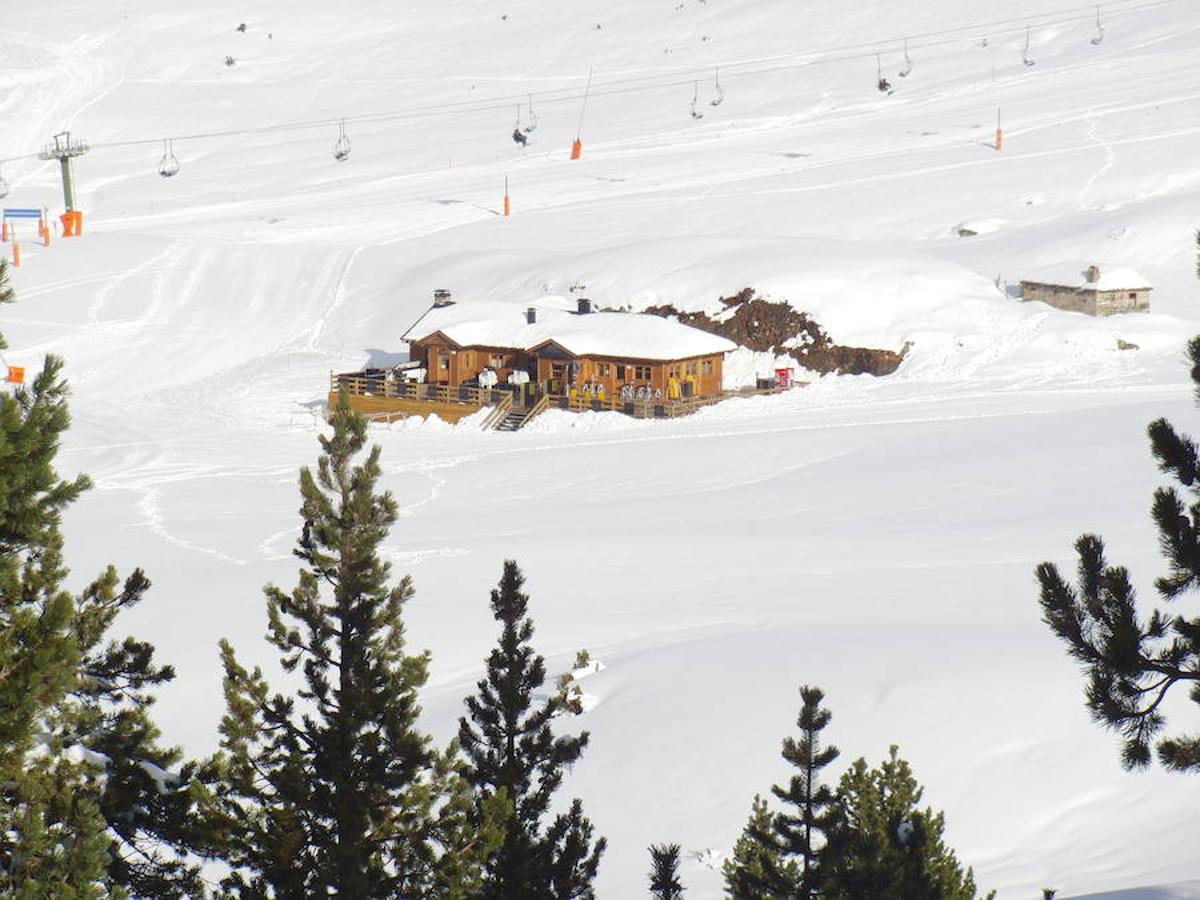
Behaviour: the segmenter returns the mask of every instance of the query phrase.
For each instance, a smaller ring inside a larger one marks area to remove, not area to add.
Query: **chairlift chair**
[[[1105,34],[1105,30],[1101,22],[1100,13],[1100,7],[1099,4],[1096,8],[1096,34],[1091,38],[1090,43],[1093,45],[1098,45],[1103,41]]]
[[[516,111],[516,117],[514,127],[512,134],[512,139],[514,143],[522,147],[526,146],[528,140],[526,131],[522,130],[520,114],[521,107],[518,105]]]
[[[724,93],[723,88],[719,80],[719,68],[716,68],[714,76],[714,87],[715,95],[713,99],[709,101],[709,105],[713,107],[720,106],[724,99]]]
[[[908,52],[908,48],[907,37],[904,40],[904,57],[903,64],[898,73],[900,78],[905,78],[913,71],[913,62]]]
[[[691,102],[690,111],[690,117],[697,120],[703,118],[703,114],[698,108],[698,82],[694,82],[694,94]]]
[[[538,122],[532,103],[532,95],[530,94],[528,98],[528,125],[523,129],[524,133],[528,134],[536,130]],[[518,121],[519,119],[519,107],[518,109]]]
[[[1031,45],[1031,29],[1027,27],[1026,41],[1022,57],[1024,65],[1028,67],[1034,66],[1036,62],[1032,54]]]
[[[886,94],[891,92],[892,86],[884,76],[882,72],[882,65],[880,55],[877,53],[877,87],[880,92]]]
[[[351,151],[351,143],[345,131],[345,121],[343,120],[339,126],[339,136],[333,148],[333,156],[336,161],[341,162],[349,158]]]
[[[180,164],[173,152],[173,140],[164,140],[163,147],[164,152],[158,167],[158,174],[164,178],[170,178],[175,176],[180,170]]]

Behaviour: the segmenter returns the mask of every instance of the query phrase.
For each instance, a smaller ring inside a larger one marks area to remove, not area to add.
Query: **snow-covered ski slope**
[[[11,362],[32,365],[47,351],[65,355],[76,393],[63,470],[90,472],[98,485],[67,518],[70,558],[79,581],[104,563],[146,567],[155,584],[150,600],[121,624],[152,639],[180,674],[159,705],[164,731],[196,754],[213,749],[221,708],[217,638],[270,667],[260,585],[294,581],[298,466],[312,462],[328,373],[400,353],[399,336],[443,286],[461,297],[517,303],[582,284],[596,303],[703,307],[748,285],[813,313],[838,341],[912,350],[892,378],[826,378],[783,397],[729,402],[674,423],[551,412],[518,435],[413,421],[374,431],[404,514],[387,547],[397,571],[414,574],[418,595],[407,611],[412,644],[434,652],[427,722],[447,739],[495,634],[485,600],[507,556],[526,568],[541,649],[560,672],[583,646],[607,665],[585,681],[592,746],[567,783],[611,842],[599,885],[602,898],[640,896],[650,842],[681,841],[691,897],[719,895],[714,861],[733,844],[755,794],[786,775],[778,740],[793,730],[802,682],[825,688],[844,760],[882,757],[895,741],[947,816],[949,842],[1003,898],[1031,897],[1048,884],[1066,895],[1168,883],[1195,897],[1197,779],[1119,770],[1116,742],[1088,722],[1076,669],[1039,621],[1032,567],[1046,557],[1072,567],[1071,542],[1082,530],[1100,531],[1149,600],[1160,565],[1147,511],[1156,477],[1143,426],[1158,415],[1195,423],[1180,347],[1200,326],[1191,232],[1200,218],[1200,7],[1188,0],[1104,4],[1105,40],[1092,46],[1091,6],[1051,0],[706,0],[312,2],[13,3],[0,30],[0,159],[27,155],[65,127],[96,147],[75,166],[87,236],[40,249],[27,236],[17,306],[1,311]],[[1095,320],[1005,298],[993,282],[1061,263],[1131,265],[1155,284],[1152,314]],[[28,159],[0,163],[13,205],[62,207],[55,165]],[[183,169],[170,181],[156,174],[162,137],[243,132],[173,145]],[[510,141],[516,104],[531,93],[539,123],[524,151]],[[589,66],[594,70],[580,161],[568,161]],[[335,164],[330,153],[342,117],[354,145],[350,160]],[[990,149],[997,108],[1003,108],[1005,149]],[[875,90],[877,48],[895,94]],[[906,34],[915,69],[897,77]],[[506,174],[515,215],[499,216]],[[716,66],[727,98],[710,107]],[[1036,66],[1021,64],[1027,22]],[[704,119],[689,118],[694,80]]]

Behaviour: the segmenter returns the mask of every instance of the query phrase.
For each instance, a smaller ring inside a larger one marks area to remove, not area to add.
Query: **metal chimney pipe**
[[[592,306],[590,298],[579,297],[577,301],[577,310],[580,315],[592,313]]]
[[[526,309],[526,318],[527,324],[532,324],[536,323],[537,313],[536,308],[531,306]]]

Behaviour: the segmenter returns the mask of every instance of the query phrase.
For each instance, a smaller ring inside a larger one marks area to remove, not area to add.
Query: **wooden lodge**
[[[1147,280],[1132,269],[1125,267],[1091,265],[1084,269],[1068,265],[1021,280],[1021,299],[1025,301],[1040,301],[1057,308],[1097,316],[1104,316],[1127,312],[1149,310],[1152,287]]]
[[[347,388],[353,404],[366,413],[388,417],[432,413],[453,422],[486,406],[494,407],[485,426],[513,431],[546,408],[614,410],[640,417],[669,417],[686,414],[726,396],[722,385],[724,355],[737,346],[727,339],[658,316],[614,311],[594,311],[586,298],[570,303],[563,298],[545,298],[523,309],[507,304],[476,302],[454,303],[441,291],[434,304],[402,337],[409,345],[410,361],[398,367],[332,376],[331,393]]]

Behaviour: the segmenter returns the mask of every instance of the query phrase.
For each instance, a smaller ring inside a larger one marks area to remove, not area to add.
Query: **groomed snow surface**
[[[642,896],[650,842],[680,841],[690,898],[720,896],[719,862],[744,824],[753,794],[788,776],[778,742],[794,730],[801,683],[825,688],[842,759],[880,760],[895,741],[947,819],[949,844],[1002,896],[1197,897],[1196,777],[1120,771],[1117,742],[1088,721],[1078,671],[1039,619],[1032,568],[1046,558],[1073,569],[1072,540],[1097,530],[1149,600],[1161,567],[1147,507],[1159,478],[1145,444],[1144,425],[1163,414],[1197,431],[1181,347],[1200,327],[1192,236],[1200,203],[1200,7],[1188,0],[1104,4],[1105,41],[1092,46],[1091,9],[1041,0],[930,2],[919,0],[609,0],[605,3],[443,0],[257,3],[160,1],[151,5],[15,4],[0,30],[0,160],[29,153],[65,127],[97,147],[75,166],[87,236],[41,248],[26,234],[17,305],[2,310],[10,362],[32,367],[49,351],[65,356],[76,394],[61,470],[90,472],[97,485],[67,516],[68,551],[78,584],[105,563],[145,567],[155,583],[149,600],[120,625],[153,641],[180,674],[158,705],[164,733],[196,755],[213,750],[222,706],[216,640],[229,636],[244,658],[273,670],[260,586],[294,582],[298,467],[314,462],[328,373],[401,360],[400,336],[428,306],[435,288],[519,310],[543,297],[586,295],[601,307],[707,309],[747,286],[813,314],[838,343],[911,349],[893,377],[827,377],[786,395],[730,401],[670,423],[551,411],[517,435],[415,419],[372,431],[403,514],[385,549],[397,572],[414,574],[418,595],[406,612],[412,646],[434,653],[424,721],[448,740],[496,635],[486,601],[507,556],[523,566],[549,671],[566,672],[581,647],[606,666],[586,679],[592,745],[566,784],[610,841],[598,888],[604,899]],[[1047,265],[1096,263],[1133,268],[1154,285],[1152,313],[1096,320],[1006,298],[1003,287]],[[1,164],[11,205],[62,207],[55,165],[28,159]],[[159,178],[160,138],[314,120],[326,126],[174,143],[180,174]],[[875,49],[889,74],[900,66],[899,37],[938,33],[909,43],[916,67],[890,97],[875,91]],[[510,141],[515,105],[532,91],[539,124],[524,150]],[[595,68],[578,161],[567,160],[589,65]],[[453,103],[474,104],[449,116],[355,119]],[[1194,728],[1194,707],[1180,696],[1168,711],[1180,731]],[[730,362],[747,378],[775,361],[738,352]],[[354,146],[346,163],[330,158],[342,117]],[[997,108],[1003,108],[1004,151],[991,149]],[[1029,21],[1036,66],[1020,63]],[[718,64],[726,100],[709,107]],[[704,119],[687,115],[696,79]],[[841,60],[796,68],[826,49]],[[514,215],[499,214],[507,174]]]

